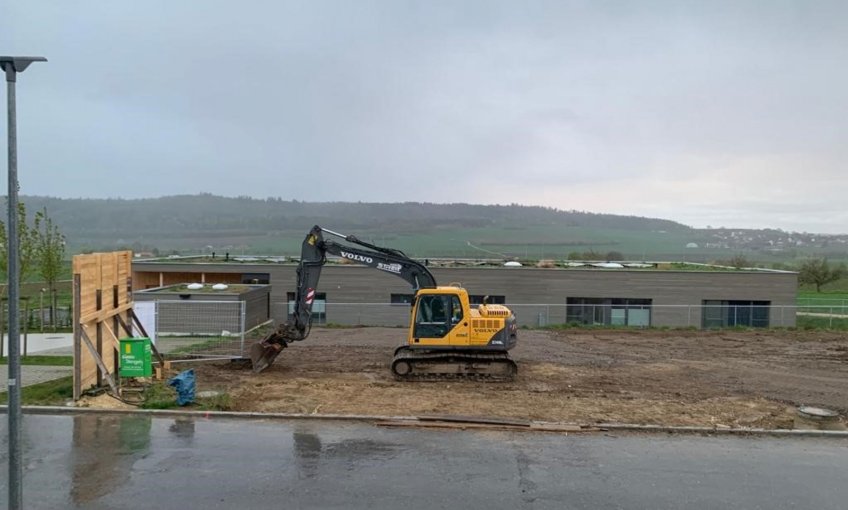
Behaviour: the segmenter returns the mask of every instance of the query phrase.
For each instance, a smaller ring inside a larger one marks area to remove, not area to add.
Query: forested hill
[[[413,203],[308,202],[242,197],[234,198],[202,194],[145,199],[64,199],[35,196],[22,197],[30,216],[44,206],[73,246],[91,249],[109,249],[119,244],[179,248],[181,240],[189,248],[203,243],[214,244],[214,240],[259,237],[279,234],[296,233],[299,239],[314,224],[350,233],[362,234],[387,233],[398,235],[431,233],[439,230],[476,229],[491,227],[517,229],[542,226],[575,227],[637,231],[687,231],[690,227],[668,220],[562,210],[534,206]]]

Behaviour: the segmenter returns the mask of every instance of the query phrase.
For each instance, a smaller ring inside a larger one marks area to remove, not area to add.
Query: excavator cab
[[[483,304],[476,307],[471,307],[468,293],[464,288],[457,286],[419,289],[414,300],[407,344],[411,348],[439,347],[452,350],[461,349],[483,349],[489,351],[508,351],[515,345],[516,331],[515,317],[509,309],[502,305]]]
[[[459,297],[454,294],[426,294],[419,298],[415,307],[415,319],[413,325],[413,336],[417,338],[435,338],[440,339],[445,338],[458,323],[463,314]]]
[[[517,371],[515,363],[507,356],[507,351],[515,345],[516,331],[514,315],[506,307],[499,305],[483,305],[471,308],[467,291],[459,286],[419,289],[413,302],[407,342],[396,350],[391,366],[393,375],[400,380],[429,380],[459,377],[469,377],[499,380],[511,380]]]

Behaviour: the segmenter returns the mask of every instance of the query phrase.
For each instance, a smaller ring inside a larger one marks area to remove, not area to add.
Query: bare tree
[[[844,264],[835,267],[831,267],[826,258],[814,258],[802,262],[799,271],[799,281],[803,283],[816,285],[816,292],[820,292],[823,285],[836,281],[843,277],[847,273]]]

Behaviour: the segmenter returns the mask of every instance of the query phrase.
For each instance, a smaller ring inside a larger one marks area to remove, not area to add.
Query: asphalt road
[[[72,355],[73,335],[69,333],[47,333],[43,334],[29,333],[27,337],[27,355]],[[22,365],[21,370],[22,385],[27,386],[73,375],[72,367],[64,366]],[[8,371],[8,364],[0,364],[0,391],[7,391]],[[3,346],[3,356],[7,356],[8,346],[8,337],[4,337]],[[20,352],[23,356],[23,345]],[[23,334],[20,340],[23,344]]]
[[[304,509],[573,509],[845,509],[848,495],[848,439],[674,436],[660,435],[563,435],[528,433],[387,429],[359,423],[293,421],[253,421],[226,419],[170,419],[139,416],[26,416],[25,421],[24,507],[30,509],[77,508],[96,509],[151,508],[166,509],[271,508]],[[6,433],[7,421],[4,414],[0,427],[1,445],[2,508],[8,500]]]

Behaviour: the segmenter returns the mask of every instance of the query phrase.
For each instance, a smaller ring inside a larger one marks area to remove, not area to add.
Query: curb
[[[236,412],[230,411],[208,411],[141,409],[109,409],[78,407],[46,406],[23,406],[22,410],[25,414],[42,415],[63,415],[86,414],[117,415],[143,415],[166,418],[182,417],[236,419],[343,421],[366,422],[400,421],[417,422],[419,418],[414,416],[356,415],[287,413]],[[688,426],[672,426],[617,423],[597,423],[593,424],[572,424],[590,428],[594,432],[620,431],[625,432],[679,434],[698,435],[727,435],[752,436],[848,438],[848,430],[817,430],[738,428],[723,428]],[[6,414],[8,407],[4,404],[0,409],[0,413]],[[526,432],[546,432],[543,430],[528,428]],[[552,422],[537,422],[541,424],[556,425]],[[509,430],[524,431],[519,426]]]

